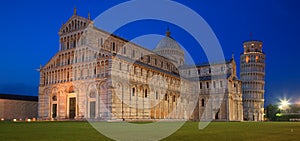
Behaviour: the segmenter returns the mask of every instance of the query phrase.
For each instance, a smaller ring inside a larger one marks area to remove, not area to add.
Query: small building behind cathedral
[[[183,50],[172,36],[170,31],[168,30],[165,37],[161,39],[157,46],[154,50],[150,50],[112,34],[95,27],[92,20],[77,15],[75,11],[72,17],[63,25],[59,31],[60,44],[59,51],[51,58],[49,62],[40,69],[39,103],[38,114],[40,119],[49,119],[66,120],[70,119],[81,120],[89,119],[94,120],[123,120],[127,121],[134,120],[148,121],[163,120],[177,120],[208,121],[212,120],[221,121],[240,121],[244,120],[243,109],[242,81],[239,80],[236,73],[236,64],[234,58],[224,62],[196,65],[190,65],[185,62],[185,54]]]

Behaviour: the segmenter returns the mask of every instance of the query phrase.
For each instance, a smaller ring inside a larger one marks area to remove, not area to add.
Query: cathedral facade
[[[122,38],[97,28],[89,18],[85,18],[77,15],[75,11],[72,17],[63,25],[59,31],[60,41],[60,50],[52,57],[48,63],[40,68],[39,101],[39,118],[47,120],[51,119],[64,120],[72,119],[79,120],[89,119],[94,120],[143,120],[147,121],[164,120],[179,120],[208,121],[212,120],[227,121],[243,121],[242,81],[238,80],[236,72],[236,64],[234,58],[224,62],[208,64],[194,65],[189,65],[185,63],[185,55],[183,50],[172,37],[170,31],[166,31],[166,36],[160,41],[154,50],[150,50],[128,41]]]

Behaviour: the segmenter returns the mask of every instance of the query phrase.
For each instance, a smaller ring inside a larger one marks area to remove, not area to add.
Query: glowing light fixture
[[[289,99],[288,101],[285,97],[284,99],[280,99],[279,108],[279,109],[284,110],[288,109],[290,104]]]

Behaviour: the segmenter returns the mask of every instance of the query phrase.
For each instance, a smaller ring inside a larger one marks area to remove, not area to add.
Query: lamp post
[[[279,109],[285,111],[289,108],[290,102],[289,104],[289,100],[283,99],[281,99],[279,105]]]

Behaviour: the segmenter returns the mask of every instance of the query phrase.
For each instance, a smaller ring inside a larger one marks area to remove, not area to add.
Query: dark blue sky
[[[285,96],[293,101],[300,101],[300,73],[299,58],[300,47],[299,43],[300,37],[300,2],[296,0],[282,1],[284,0],[216,0],[177,0],[182,4],[186,5],[195,11],[204,18],[214,31],[222,46],[226,58],[231,58],[231,54],[234,53],[239,66],[239,56],[243,51],[242,43],[246,40],[250,40],[250,33],[252,32],[253,38],[264,42],[263,50],[267,54],[266,69],[266,103],[277,102],[277,99]],[[1,68],[0,79],[0,93],[8,93],[30,95],[37,95],[39,79],[39,73],[35,71],[39,64],[45,65],[48,61],[58,50],[58,31],[63,22],[65,22],[72,16],[74,7],[77,7],[78,15],[87,17],[87,13],[90,12],[93,19],[104,11],[122,2],[119,0],[55,0],[48,1],[36,0],[2,0],[0,6],[1,26],[0,51]],[[196,62],[200,63],[207,61],[205,57],[195,41],[188,33],[176,26],[169,23],[161,22],[160,21],[143,21],[132,23],[117,31],[116,34],[130,40],[144,34],[159,34],[164,35],[165,30],[169,27],[172,31],[172,35],[176,40],[190,51]]]

